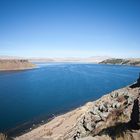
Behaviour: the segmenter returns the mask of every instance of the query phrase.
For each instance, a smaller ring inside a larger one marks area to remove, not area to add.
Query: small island
[[[25,59],[0,59],[0,71],[5,71],[18,70],[22,70],[31,69],[35,68],[35,65],[27,60]]]

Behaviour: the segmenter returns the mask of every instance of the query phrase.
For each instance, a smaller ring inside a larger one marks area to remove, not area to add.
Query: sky
[[[99,56],[122,57],[140,57],[140,0],[0,0],[0,55],[18,56],[27,57],[82,57]]]

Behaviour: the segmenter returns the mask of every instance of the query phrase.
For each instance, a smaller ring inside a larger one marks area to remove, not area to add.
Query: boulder
[[[94,115],[94,121],[97,122],[101,121],[103,119],[98,115]]]
[[[114,103],[112,105],[113,108],[119,109],[121,106],[121,104],[120,103],[116,101],[116,103],[114,100]]]
[[[113,98],[119,97],[118,96],[118,92],[113,92],[109,95]]]
[[[127,104],[129,105],[133,104],[134,100],[133,97],[128,96],[130,97],[127,99]]]
[[[101,104],[98,108],[99,111],[103,112],[107,112],[108,111],[107,104]]]

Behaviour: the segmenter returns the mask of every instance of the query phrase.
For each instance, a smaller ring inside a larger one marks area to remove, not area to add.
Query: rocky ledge
[[[77,139],[84,140],[115,140],[113,139],[120,140],[139,140],[140,134],[140,78],[139,78],[136,83],[130,86],[117,90],[114,91],[102,97],[96,101],[87,103],[87,104],[83,106],[65,114],[57,117],[48,123],[41,126],[27,133],[15,138],[15,140],[79,140]]]
[[[31,69],[35,67],[35,65],[31,63],[27,60],[21,59],[0,59],[0,71],[11,70],[18,70]]]

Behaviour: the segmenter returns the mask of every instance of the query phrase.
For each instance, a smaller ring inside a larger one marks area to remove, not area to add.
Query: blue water
[[[47,118],[53,114],[57,115],[58,114],[80,106],[84,104],[85,102],[94,100],[111,91],[125,86],[130,84],[134,82],[137,78],[140,71],[140,67],[120,66],[108,65],[86,64],[74,64],[52,63],[47,64],[38,64],[39,67],[36,69],[23,71],[5,72],[0,72],[0,131],[5,131],[9,129],[30,121],[35,120],[44,116]]]

